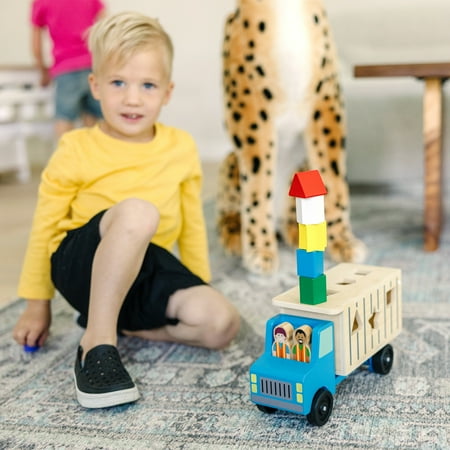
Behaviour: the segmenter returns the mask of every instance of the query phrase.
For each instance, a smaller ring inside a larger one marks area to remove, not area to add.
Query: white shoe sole
[[[78,389],[75,378],[76,397],[80,405],[86,408],[104,408],[133,402],[139,399],[140,395],[136,385],[132,388],[124,390],[111,392],[100,394],[92,394],[83,392]]]

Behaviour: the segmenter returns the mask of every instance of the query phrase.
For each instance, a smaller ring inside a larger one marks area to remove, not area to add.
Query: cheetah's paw
[[[243,264],[246,269],[255,274],[262,275],[269,275],[275,273],[279,266],[278,252],[265,249],[259,250],[253,249],[243,255]]]
[[[229,213],[223,215],[220,219],[218,223],[219,240],[221,244],[227,253],[234,255],[240,256],[242,253],[241,228],[240,213]]]
[[[346,262],[361,263],[366,259],[368,251],[366,246],[363,242],[353,236],[351,239],[332,242],[328,241],[327,252],[331,259],[337,262]]]

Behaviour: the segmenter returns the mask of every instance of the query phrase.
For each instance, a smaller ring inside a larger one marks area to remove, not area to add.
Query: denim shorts
[[[68,72],[55,77],[56,88],[55,97],[55,118],[73,122],[83,115],[86,114],[99,118],[103,117],[102,115],[99,102],[92,96],[89,85],[88,78],[91,70],[82,70],[80,71]]]
[[[161,247],[151,243],[148,247],[140,270],[125,299],[120,312],[118,322],[118,330],[141,330],[158,328],[168,324],[175,325],[179,320],[175,317],[166,317],[166,310],[170,296],[178,290],[206,284],[203,280],[194,274],[177,259],[173,254]],[[80,315],[78,323],[85,327],[87,323],[88,315],[92,265],[95,253],[100,241],[99,224],[105,210],[94,216],[85,226],[69,231],[51,258],[51,268],[52,280],[56,288]]]

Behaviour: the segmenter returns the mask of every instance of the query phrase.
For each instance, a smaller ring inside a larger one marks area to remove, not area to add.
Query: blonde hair
[[[170,79],[172,68],[173,54],[174,52],[173,45],[170,37],[157,20],[136,12],[122,12],[102,19],[93,26],[89,32],[89,48],[92,54],[93,72],[98,73],[107,61],[120,66],[125,63],[126,59],[132,56],[137,52],[150,48],[161,48],[164,52],[167,63],[167,74]]]

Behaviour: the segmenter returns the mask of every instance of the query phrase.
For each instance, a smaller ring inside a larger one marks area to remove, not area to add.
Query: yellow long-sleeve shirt
[[[180,130],[157,123],[154,140],[147,143],[129,143],[112,138],[101,131],[99,127],[75,130],[64,135],[42,174],[37,205],[19,284],[18,293],[22,298],[49,299],[55,294],[50,275],[50,258],[69,230],[82,226],[97,213],[127,198],[138,198],[151,202],[159,209],[160,223],[152,242],[172,251],[177,243],[181,261],[192,271],[207,282],[210,278],[206,231],[201,200],[201,167],[195,143],[190,135]]]

